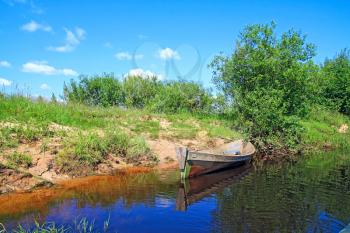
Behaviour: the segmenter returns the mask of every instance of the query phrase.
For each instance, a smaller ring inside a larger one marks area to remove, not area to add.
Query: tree
[[[348,49],[344,49],[333,59],[326,59],[322,68],[322,71],[325,82],[324,97],[328,100],[328,104],[334,106],[336,110],[340,112],[345,114],[350,115],[350,54]]]
[[[213,69],[213,79],[219,89],[225,94],[228,99],[232,99],[232,105],[237,117],[237,123],[263,154],[296,152],[300,142],[301,128],[298,120],[307,114],[312,92],[310,83],[312,79],[311,73],[317,68],[310,59],[316,54],[314,44],[305,43],[306,37],[299,32],[289,30],[278,37],[275,31],[275,23],[264,25],[249,25],[240,34],[234,53],[228,57],[220,55],[215,58],[211,65]]]

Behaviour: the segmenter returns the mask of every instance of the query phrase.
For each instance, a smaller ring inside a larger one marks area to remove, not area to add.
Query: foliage
[[[213,69],[214,81],[219,89],[223,91],[227,98],[233,100],[233,108],[238,119],[237,122],[255,144],[261,152],[269,154],[273,151],[282,151],[295,149],[300,142],[301,128],[299,119],[306,116],[309,109],[311,92],[310,84],[312,78],[309,74],[317,69],[311,60],[315,53],[314,45],[306,43],[305,38],[301,33],[291,30],[278,37],[275,31],[275,23],[265,25],[251,25],[245,28],[241,33],[234,52],[231,57],[217,56],[211,65]]]
[[[180,81],[175,81],[161,82],[155,77],[151,77],[129,76],[124,78],[121,82],[112,75],[105,74],[101,76],[81,76],[79,82],[72,80],[69,84],[64,86],[64,97],[69,102],[76,102],[94,106],[98,105],[105,106],[119,106],[131,108],[148,108],[155,112],[175,113],[178,112],[198,112],[207,113],[214,109],[212,105],[213,101],[210,91],[204,88],[199,84],[194,82]]]
[[[149,104],[149,103],[160,90],[162,87],[162,83],[155,77],[144,78],[137,76],[128,76],[123,80],[122,85],[124,100],[123,105],[128,107],[143,108]]]
[[[123,96],[122,91],[122,87],[119,81],[115,79],[113,74],[104,74],[101,76],[95,76],[91,78],[87,76],[80,76],[79,84],[75,80],[71,80],[69,85],[64,84],[64,97],[68,100],[72,102],[84,103],[88,105],[98,105],[106,107],[107,106],[114,106],[120,104],[122,101]]]
[[[202,86],[194,82],[176,81],[172,81],[164,84],[163,86],[152,101],[149,107],[152,111],[158,112],[173,113],[184,111],[190,112],[209,113],[212,109],[212,103],[213,101],[209,90],[204,89]]]
[[[324,87],[323,94],[326,100],[328,105],[331,105],[338,111],[345,114],[350,115],[350,55],[349,50],[344,49],[333,59],[326,59],[322,68],[322,73],[324,81]]]

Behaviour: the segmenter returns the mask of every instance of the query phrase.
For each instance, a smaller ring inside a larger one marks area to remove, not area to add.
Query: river
[[[34,223],[34,219],[40,223],[45,222],[54,222],[58,224],[70,224],[82,218],[93,221],[95,230],[103,231],[104,224],[108,223],[108,232],[270,232],[340,232],[350,221],[350,154],[344,153],[329,153],[309,156],[294,164],[288,163],[281,165],[268,165],[258,169],[253,166],[246,166],[241,168],[204,176],[184,182],[180,182],[178,171],[153,172],[145,174],[120,174],[113,176],[100,176],[75,179],[54,188],[39,190],[29,193],[16,193],[0,196],[0,222],[9,230],[16,228],[19,223],[29,229]]]

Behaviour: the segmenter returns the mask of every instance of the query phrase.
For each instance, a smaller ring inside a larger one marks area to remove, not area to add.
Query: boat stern
[[[183,179],[188,178],[190,169],[189,165],[190,166],[187,162],[188,154],[188,149],[185,147],[176,147],[176,153],[179,165],[179,167],[181,175],[181,179]]]

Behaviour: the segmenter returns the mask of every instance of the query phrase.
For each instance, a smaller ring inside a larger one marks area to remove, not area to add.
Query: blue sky
[[[307,35],[308,41],[316,44],[317,48],[316,62],[322,62],[325,57],[332,57],[343,48],[350,47],[350,1],[271,1],[263,0],[257,1],[191,0],[124,1],[100,0],[79,1],[63,0],[57,1],[41,0],[0,0],[0,88],[8,92],[19,90],[34,95],[51,96],[51,92],[57,95],[62,93],[63,83],[72,79],[77,79],[79,74],[100,74],[104,72],[112,72],[121,78],[128,73],[145,75],[156,74],[163,79],[174,79],[179,78],[198,81],[207,87],[211,86],[211,74],[207,67],[213,56],[221,52],[229,54],[233,51],[237,35],[247,24],[276,22],[278,33],[292,28],[300,30]]]

